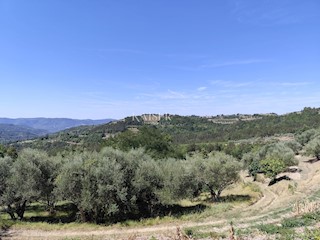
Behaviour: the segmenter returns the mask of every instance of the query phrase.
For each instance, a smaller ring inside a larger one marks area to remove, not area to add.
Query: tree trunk
[[[212,189],[210,189],[211,198],[212,202],[219,202],[219,198],[220,196]]]
[[[87,222],[88,221],[87,214],[82,208],[79,209],[80,215],[80,221],[83,222]]]
[[[27,201],[25,199],[22,204],[17,207],[16,212],[18,216],[19,220],[23,220],[24,215],[26,207],[26,205]]]
[[[47,209],[50,215],[54,215],[55,211],[54,206],[55,205],[53,201],[51,202],[49,197],[47,197]]]
[[[16,215],[15,217],[14,211],[10,205],[8,205],[6,211],[10,216],[11,220],[16,220]]]
[[[220,197],[222,190],[215,191],[214,189],[209,187],[210,192],[211,196],[211,197],[212,202],[218,202],[220,201]]]

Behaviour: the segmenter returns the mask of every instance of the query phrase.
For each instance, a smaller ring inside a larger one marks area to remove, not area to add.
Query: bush
[[[310,129],[306,131],[305,131],[302,133],[298,135],[296,135],[296,140],[303,146],[305,145],[310,141],[316,137],[320,135],[320,133],[319,129]]]
[[[266,176],[274,179],[278,174],[284,171],[286,167],[284,163],[281,159],[267,159],[269,158],[262,160],[260,163],[260,168],[261,170]]]
[[[292,149],[285,145],[285,144],[281,142],[279,143],[274,143],[263,146],[259,151],[245,154],[242,160],[245,164],[249,164],[248,166],[249,174],[256,178],[257,173],[266,173],[269,177],[273,177],[282,171],[287,167],[292,166],[298,164],[298,161],[294,158],[295,155]]]
[[[293,151],[296,155],[300,153],[298,152],[302,149],[302,145],[298,142],[294,140],[286,142],[283,144],[288,147],[293,150]]]
[[[308,143],[305,147],[305,151],[307,155],[311,155],[316,157],[319,161],[320,159],[320,137],[316,137],[318,138],[315,138],[309,142]]]

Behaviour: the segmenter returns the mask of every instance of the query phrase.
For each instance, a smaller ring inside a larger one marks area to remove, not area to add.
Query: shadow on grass
[[[230,194],[232,195],[223,196],[220,198],[220,202],[242,202],[249,201],[253,198],[249,195],[236,195]]]
[[[47,210],[45,205],[37,204],[32,205],[27,207],[26,212],[33,215],[24,217],[24,222],[35,222],[58,223],[70,223],[75,222],[80,219],[78,219],[78,210],[74,204],[70,203],[66,203],[55,206],[55,213],[50,215]],[[161,217],[170,216],[178,218],[184,215],[201,213],[205,211],[209,206],[204,203],[200,203],[193,206],[182,206],[178,204],[166,205],[160,205],[154,206],[152,212],[142,208],[138,210],[138,214],[129,214],[116,219],[116,222],[120,222],[128,220],[139,220],[147,218],[157,217]],[[248,195],[229,195],[221,197],[220,202],[228,203],[233,202],[250,201],[251,197]],[[210,199],[207,200],[209,203]],[[103,221],[100,223],[104,223]]]
[[[288,181],[293,180],[291,178],[286,175],[279,177],[272,180],[270,182],[268,185],[269,186],[271,186],[277,183],[278,182],[282,181],[283,180],[290,180]]]
[[[55,207],[55,211],[53,214],[45,216],[41,216],[41,215],[41,213],[46,212],[47,212],[46,206],[44,205],[33,205],[26,207],[26,211],[35,213],[39,215],[39,216],[25,217],[24,221],[31,222],[37,222],[58,223],[70,223],[76,221],[77,211],[77,209],[75,205],[71,203],[67,203],[62,205],[58,205]]]
[[[44,213],[47,213],[45,205],[32,205],[27,207],[26,211],[30,213],[35,213],[33,214],[39,216],[25,217],[23,221],[30,222],[36,222],[59,223],[69,223],[77,221],[77,214],[78,210],[72,203],[66,203],[68,204],[59,205],[55,207],[56,214],[44,216],[43,217]],[[161,217],[168,216],[179,217],[183,215],[203,212],[207,207],[206,205],[202,204],[198,204],[194,206],[189,206],[185,207],[177,204],[171,205],[161,205],[155,206],[152,214],[149,212],[141,210],[140,214],[135,214],[124,216],[116,221],[122,222],[128,220],[140,220],[145,218],[156,217],[160,216]]]
[[[310,159],[306,161],[304,161],[304,162],[312,164],[319,161],[319,159],[317,158],[313,158],[311,159]]]
[[[194,206],[182,206],[177,204],[173,204],[173,205],[164,206],[160,206],[158,210],[160,216],[168,216],[179,217],[183,215],[197,213],[203,212],[207,207],[206,205],[202,204],[198,204]]]

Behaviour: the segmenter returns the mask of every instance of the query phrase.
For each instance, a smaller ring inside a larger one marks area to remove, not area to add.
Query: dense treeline
[[[55,203],[60,200],[66,200],[72,202],[79,212],[79,219],[83,221],[93,221],[98,223],[119,221],[130,218],[137,218],[162,215],[165,207],[180,199],[195,197],[205,191],[209,191],[213,201],[219,201],[221,192],[228,186],[238,180],[238,174],[241,168],[240,162],[231,156],[218,152],[214,152],[206,156],[195,154],[183,160],[178,160],[171,158],[159,160],[155,160],[141,149],[131,150],[127,152],[110,148],[106,148],[99,152],[91,152],[75,153],[66,157],[59,156],[49,157],[45,152],[31,149],[23,149],[15,160],[8,156],[0,158],[0,204],[12,219],[23,219],[26,206],[32,202],[39,201],[45,203],[49,212],[54,212]]]
[[[210,122],[207,118],[203,118],[194,116],[189,117],[175,116],[171,117],[170,121],[163,121],[163,131],[172,135],[174,143],[200,143],[214,141],[224,141],[246,139],[256,137],[262,137],[271,136],[278,134],[302,132],[309,129],[320,127],[320,118],[319,109],[313,108],[305,108],[304,110],[298,113],[292,113],[284,115],[252,115],[255,117],[260,117],[255,120],[249,121],[245,121],[239,118],[239,120],[232,124],[221,124]]]

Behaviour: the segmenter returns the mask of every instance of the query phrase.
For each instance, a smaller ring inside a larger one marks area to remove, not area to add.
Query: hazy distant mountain
[[[36,129],[26,126],[21,126],[10,124],[1,124],[0,122],[0,143],[3,143],[13,141],[14,141],[37,138],[37,137],[42,136],[48,133],[48,131],[44,130]]]
[[[32,127],[30,128],[37,129],[46,130],[47,132],[52,133],[56,132],[70,128],[85,125],[97,125],[107,123],[112,121],[113,119],[92,120],[88,119],[83,120],[64,118],[19,118],[15,119],[7,118],[0,118],[0,124],[9,124],[23,126]]]

